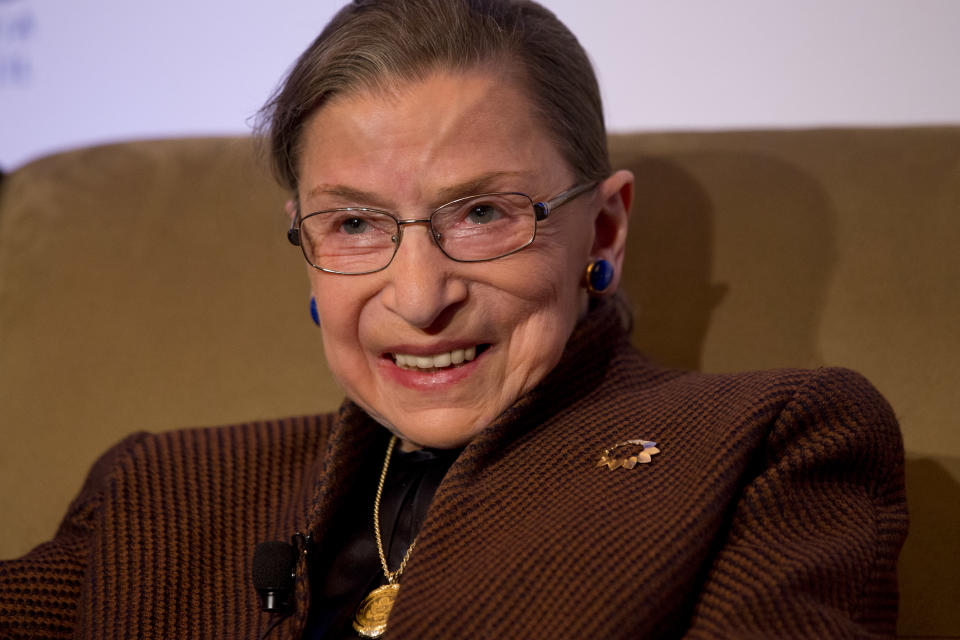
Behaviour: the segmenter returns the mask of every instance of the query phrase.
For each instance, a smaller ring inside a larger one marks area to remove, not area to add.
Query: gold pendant
[[[379,587],[368,594],[361,603],[356,613],[352,626],[359,635],[365,638],[379,638],[385,633],[387,620],[399,589],[399,584],[388,584]]]

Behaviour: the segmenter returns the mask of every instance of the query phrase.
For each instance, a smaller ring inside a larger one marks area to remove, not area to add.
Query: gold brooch
[[[621,467],[632,470],[638,463],[643,464],[651,462],[652,456],[660,452],[655,442],[638,439],[632,439],[615,445],[603,451],[596,466],[606,466],[611,470]]]

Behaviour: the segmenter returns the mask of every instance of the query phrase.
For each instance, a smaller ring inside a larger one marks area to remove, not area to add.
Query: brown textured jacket
[[[658,368],[631,349],[611,304],[581,322],[556,370],[466,447],[438,489],[403,579],[386,638],[831,638],[893,635],[896,615],[895,561],[907,528],[901,439],[891,408],[863,378],[844,369],[788,370],[716,376]],[[348,402],[334,415],[128,437],[98,461],[54,538],[18,560],[0,563],[0,638],[257,638],[269,623],[249,582],[254,544],[309,530],[321,549],[339,501],[354,477],[378,474],[388,435]],[[633,437],[656,441],[661,452],[648,464],[613,470],[596,465],[601,450]],[[300,560],[296,611],[269,638],[297,638],[305,620],[310,590]]]

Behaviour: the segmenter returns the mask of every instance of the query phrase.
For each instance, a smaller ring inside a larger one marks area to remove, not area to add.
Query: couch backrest
[[[618,135],[611,138],[614,165],[634,170],[638,181],[623,285],[635,311],[634,342],[665,364],[716,371],[782,366],[846,365],[864,372],[890,400],[901,420],[908,452],[908,486],[913,528],[903,555],[901,632],[910,635],[960,635],[960,579],[955,574],[960,558],[960,395],[954,391],[960,368],[960,128]],[[191,139],[126,143],[62,153],[36,161],[6,177],[0,187],[0,480],[7,489],[0,493],[0,556],[12,556],[49,537],[95,456],[127,432],[225,423],[332,409],[341,397],[323,363],[317,332],[309,321],[304,261],[286,242],[283,197],[256,162],[247,139]]]

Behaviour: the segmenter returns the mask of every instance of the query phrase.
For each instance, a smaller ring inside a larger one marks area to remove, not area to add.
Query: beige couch
[[[713,371],[793,365],[843,364],[863,371],[891,401],[902,423],[908,454],[908,489],[913,527],[902,557],[901,634],[912,636],[960,637],[960,365],[960,127],[950,128],[626,135],[611,138],[615,165],[631,168],[639,178],[624,285],[636,311],[635,342],[664,363]],[[341,398],[324,366],[317,333],[309,321],[303,259],[286,242],[282,195],[254,162],[251,145],[245,139],[192,139],[126,143],[59,154],[36,161],[7,176],[0,186],[0,447],[0,556],[16,556],[50,535],[97,454],[130,430],[157,430],[328,410]]]

